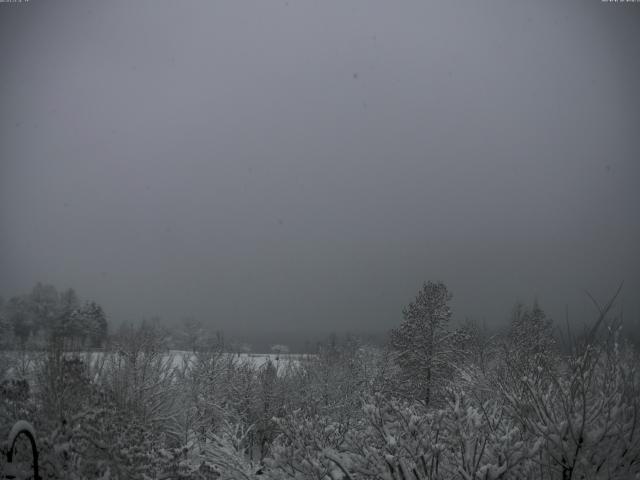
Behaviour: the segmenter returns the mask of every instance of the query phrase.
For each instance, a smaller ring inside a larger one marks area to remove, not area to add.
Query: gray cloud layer
[[[82,297],[99,300],[116,321],[158,314],[169,321],[189,314],[227,329],[318,331],[391,327],[424,279],[444,280],[455,293],[455,314],[502,322],[514,301],[538,298],[557,318],[568,303],[574,316],[588,312],[582,288],[604,297],[625,279],[624,308],[638,318],[640,277],[640,165],[640,6],[595,1],[395,2],[237,2],[32,2],[0,5],[2,85],[0,101],[0,291],[6,296],[26,290],[38,280],[76,288]]]

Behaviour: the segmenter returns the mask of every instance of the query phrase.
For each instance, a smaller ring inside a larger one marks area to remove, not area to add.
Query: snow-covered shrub
[[[37,388],[36,392],[40,405],[43,410],[43,418],[55,422],[63,421],[75,413],[82,409],[82,405],[86,398],[91,383],[90,366],[86,360],[77,354],[68,354],[62,350],[62,342],[51,340],[44,355],[40,357],[36,363],[35,375]]]
[[[279,479],[308,479],[323,480],[327,478],[335,478],[339,471],[337,465],[326,455],[324,451],[341,451],[345,445],[347,435],[352,426],[348,423],[339,423],[324,415],[308,415],[300,410],[296,410],[281,418],[277,419],[277,423],[280,433],[272,445],[270,456],[264,461],[267,468],[266,474],[268,478]]]
[[[637,353],[630,350],[621,351],[616,344],[615,348],[609,349],[604,345],[589,345],[584,352],[566,359],[557,373],[545,383],[523,375],[518,385],[501,384],[501,392],[507,403],[507,411],[530,435],[542,444],[539,461],[541,474],[548,478],[632,478],[640,473],[640,377],[637,367],[639,360]]]
[[[163,343],[163,333],[156,325],[144,323],[136,328],[131,328],[121,334],[114,344],[114,351],[107,354],[103,368],[101,382],[118,411],[124,412],[145,428],[158,433],[163,432],[168,440],[178,441],[179,432],[177,420],[180,386],[176,381],[176,372],[173,355],[168,353]]]
[[[366,419],[363,429],[351,431],[343,451],[328,451],[327,455],[351,478],[399,479],[403,478],[430,479],[474,479],[523,478],[531,468],[527,460],[536,454],[538,446],[527,444],[521,432],[502,415],[500,404],[489,402],[479,405],[463,397],[458,397],[440,410],[426,409],[420,404],[376,399],[363,407]]]
[[[246,453],[248,441],[252,428],[239,424],[233,424],[227,423],[218,434],[209,431],[201,432],[191,432],[188,441],[184,444],[177,466],[178,471],[190,473],[188,478],[207,478],[211,477],[223,480],[247,480],[253,478],[253,474],[258,470],[259,466],[249,458]]]

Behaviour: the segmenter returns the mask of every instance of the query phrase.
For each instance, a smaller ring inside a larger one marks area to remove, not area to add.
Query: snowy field
[[[0,378],[15,378],[29,376],[37,362],[43,359],[46,352],[32,351],[1,351],[0,356]],[[239,364],[248,363],[258,370],[270,362],[280,371],[290,366],[297,366],[306,361],[312,359],[315,355],[305,354],[244,353],[223,353],[229,360],[233,360]],[[163,358],[171,362],[173,367],[181,369],[188,363],[196,362],[198,355],[188,351],[176,350],[171,350],[164,354]],[[106,361],[114,352],[87,351],[89,352],[68,352],[67,357],[75,356],[87,362],[93,367],[97,367],[102,360]]]

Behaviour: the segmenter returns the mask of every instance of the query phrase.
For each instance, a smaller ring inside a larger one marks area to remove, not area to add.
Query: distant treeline
[[[34,346],[43,346],[51,337],[60,340],[66,349],[84,349],[101,348],[117,334],[122,334],[136,325],[125,321],[116,328],[110,324],[103,308],[94,301],[81,301],[73,288],[58,290],[55,286],[38,282],[29,293],[20,294],[5,299],[0,295],[0,349],[25,348],[28,343]],[[217,328],[214,323],[206,323],[192,317],[186,317],[177,323],[165,324],[158,317],[138,322],[152,324],[163,331],[166,349],[192,351],[224,346],[225,350],[246,353],[269,353],[281,347],[292,353],[315,353],[327,343],[348,343],[355,338],[369,345],[383,347],[389,340],[389,332],[340,332],[310,333],[271,331],[249,331],[231,334]],[[549,327],[561,350],[570,343],[571,338],[584,335],[587,322],[582,325],[575,322],[554,322],[549,319]],[[486,337],[498,337],[505,334],[513,317],[500,322],[481,323],[467,319],[461,325],[474,324],[474,328],[481,330]],[[640,346],[640,319],[625,319],[623,330],[625,339],[636,346]],[[516,302],[511,317],[522,315],[523,305]],[[536,303],[535,307],[543,314],[542,310]]]
[[[13,296],[6,301],[0,296],[0,346],[4,348],[25,348],[29,342],[38,345],[52,339],[60,340],[66,349],[94,348],[103,346],[108,334],[108,323],[102,307],[93,301],[81,302],[74,289],[70,288],[59,292],[53,285],[37,283],[29,293]]]

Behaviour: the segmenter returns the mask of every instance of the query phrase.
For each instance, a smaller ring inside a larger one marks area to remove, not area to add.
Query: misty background
[[[443,280],[453,293],[454,319],[474,318],[492,324],[503,323],[517,299],[530,303],[535,297],[555,321],[564,322],[566,305],[573,322],[592,321],[595,312],[583,289],[604,301],[625,281],[619,304],[628,322],[636,322],[640,314],[640,90],[640,5],[594,1],[392,2],[375,1],[51,2],[32,0],[23,4],[0,3],[0,292],[5,298],[28,290],[38,281],[76,289],[79,295],[102,304],[112,325],[157,315],[170,324],[188,316],[229,332],[322,333],[332,331],[384,331],[400,323],[402,307],[412,300],[424,280]]]

